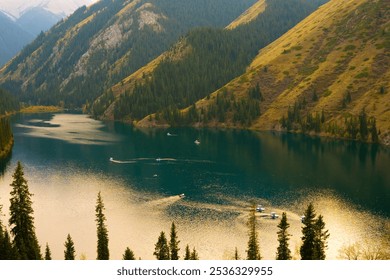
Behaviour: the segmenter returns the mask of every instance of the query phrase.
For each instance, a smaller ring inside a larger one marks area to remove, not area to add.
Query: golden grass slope
[[[382,133],[382,140],[390,139],[390,71],[390,0],[331,0],[316,11],[280,38],[260,51],[244,75],[235,79],[224,87],[237,96],[244,96],[249,88],[259,83],[265,99],[261,106],[262,115],[253,123],[252,128],[261,130],[280,129],[280,119],[295,102],[304,100],[308,102],[307,112],[320,112],[324,110],[328,117],[328,121],[342,122],[347,115],[358,115],[364,107],[370,117],[375,117],[377,121],[377,126]],[[353,99],[345,108],[342,106],[343,100],[348,91]],[[202,108],[215,99],[203,100],[197,103]],[[313,100],[314,91],[318,97],[318,101]]]
[[[266,7],[266,0],[260,0],[257,2],[248,9],[235,20],[226,27],[226,29],[233,29],[240,25],[246,24],[255,19],[262,13],[265,11]]]

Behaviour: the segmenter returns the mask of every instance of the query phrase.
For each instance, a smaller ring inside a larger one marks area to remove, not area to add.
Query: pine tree
[[[185,249],[185,253],[184,260],[190,260],[191,258],[191,254],[188,243]]]
[[[0,241],[0,260],[16,260],[20,259],[16,248],[15,247],[12,242],[9,234],[8,231],[4,231],[2,241]]]
[[[240,255],[239,257],[237,246],[235,249],[234,260],[240,260]]]
[[[69,233],[67,236],[66,242],[64,244],[65,248],[64,255],[65,260],[75,260],[75,250],[74,243]]]
[[[155,245],[155,250],[153,254],[155,255],[157,260],[168,260],[170,259],[170,255],[168,243],[164,233],[163,230],[160,234],[160,235],[156,244]]]
[[[255,211],[255,207],[252,207],[249,218],[248,223],[249,233],[249,237],[247,253],[247,260],[260,260],[261,258],[260,249],[256,227],[257,222],[256,221]]]
[[[315,237],[315,214],[314,207],[312,203],[310,203],[304,214],[305,217],[303,221],[304,227],[303,225],[302,232],[303,233],[302,240],[302,244],[300,250],[301,259],[304,260],[313,260],[315,255],[314,251]]]
[[[199,260],[199,257],[197,252],[194,246],[192,253],[191,251],[190,260]]]
[[[51,253],[51,251],[49,247],[48,243],[46,243],[45,256],[45,260],[52,260]]]
[[[278,226],[280,230],[277,232],[279,245],[277,249],[276,259],[279,260],[290,260],[291,258],[291,251],[289,248],[289,242],[288,244],[290,233],[289,235],[287,231],[290,226],[288,222],[287,221],[287,217],[285,212],[283,212],[281,221],[280,222]]]
[[[7,230],[3,226],[1,218],[2,214],[2,205],[0,205],[0,260],[13,260],[17,259],[17,256],[16,251],[10,239],[10,237]]]
[[[105,224],[106,219],[104,214],[103,212],[105,209],[101,194],[99,191],[98,195],[95,212],[96,212],[97,232],[97,260],[108,260],[109,258],[109,252],[108,243],[109,241],[108,236],[108,232],[107,228]]]
[[[177,238],[176,226],[175,226],[174,222],[172,222],[170,236],[169,249],[170,247],[170,256],[171,260],[179,260],[179,250],[180,250],[178,246],[180,242]]]
[[[29,191],[28,184],[24,177],[23,167],[19,161],[12,179],[14,179],[11,185],[14,189],[11,191],[10,208],[10,216],[9,223],[17,252],[21,259],[26,260],[37,260],[41,259],[40,247],[35,232],[32,203],[31,197],[32,195]]]
[[[314,226],[315,230],[314,252],[314,259],[319,260],[325,260],[326,256],[325,250],[327,249],[327,239],[328,239],[330,235],[328,231],[329,230],[325,230],[325,222],[323,221],[323,217],[324,216],[320,215],[319,216],[315,222]]]
[[[135,256],[133,251],[128,247],[127,247],[122,257],[123,260],[135,260]]]

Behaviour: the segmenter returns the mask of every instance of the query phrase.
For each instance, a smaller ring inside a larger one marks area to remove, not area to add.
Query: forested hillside
[[[248,127],[259,130],[284,130],[325,135],[371,142],[381,142],[390,145],[390,82],[390,2],[383,0],[376,1],[358,0],[332,0],[273,43],[261,50],[244,75],[235,79],[219,90],[212,94],[211,98],[202,100],[195,104],[203,125],[221,125],[233,127]],[[258,102],[259,106],[253,107],[253,102]]]
[[[18,98],[16,98],[8,92],[0,88],[0,117],[1,115],[5,115],[8,113],[14,112],[18,110],[19,108],[19,103],[17,99]]]
[[[41,33],[37,39],[29,45],[6,67],[0,71],[0,85],[14,94],[19,95],[22,101],[43,105],[54,105],[63,104],[67,107],[79,107],[86,103],[91,102],[107,88],[118,82],[159,55],[164,51],[182,35],[190,29],[197,26],[225,26],[253,4],[256,0],[216,0],[212,1],[202,0],[181,0],[179,5],[177,1],[167,0],[112,0],[103,0],[90,7],[82,7],[66,19],[60,22],[47,32]]]
[[[191,120],[181,120],[176,117],[178,110],[186,107],[205,97],[238,75],[243,73],[260,49],[276,39],[313,11],[322,3],[327,1],[305,1],[293,0],[289,1],[275,0],[268,0],[266,8],[258,17],[245,24],[239,25],[233,29],[202,28],[193,30],[183,38],[167,53],[152,63],[154,71],[150,71],[150,66],[145,67],[143,72],[138,72],[124,80],[119,84],[100,98],[94,105],[93,112],[96,117],[102,114],[107,118],[134,120],[142,119],[150,114],[156,113],[157,123],[161,118],[175,125],[187,124],[198,119],[193,116]],[[114,96],[119,96],[113,104]]]

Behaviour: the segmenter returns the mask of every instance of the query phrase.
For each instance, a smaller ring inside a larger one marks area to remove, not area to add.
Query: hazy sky
[[[41,7],[54,13],[55,14],[68,15],[75,11],[79,7],[83,5],[90,5],[98,0],[0,0],[0,10],[1,10],[14,17],[17,18],[27,10],[34,7]]]

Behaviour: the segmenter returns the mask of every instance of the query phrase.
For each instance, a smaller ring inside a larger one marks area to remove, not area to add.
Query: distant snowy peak
[[[36,8],[41,8],[50,12],[56,15],[63,17],[71,14],[78,8],[84,5],[91,5],[98,0],[27,0],[0,0],[0,11],[1,11],[12,19],[15,20],[21,17],[25,13],[31,9]]]

